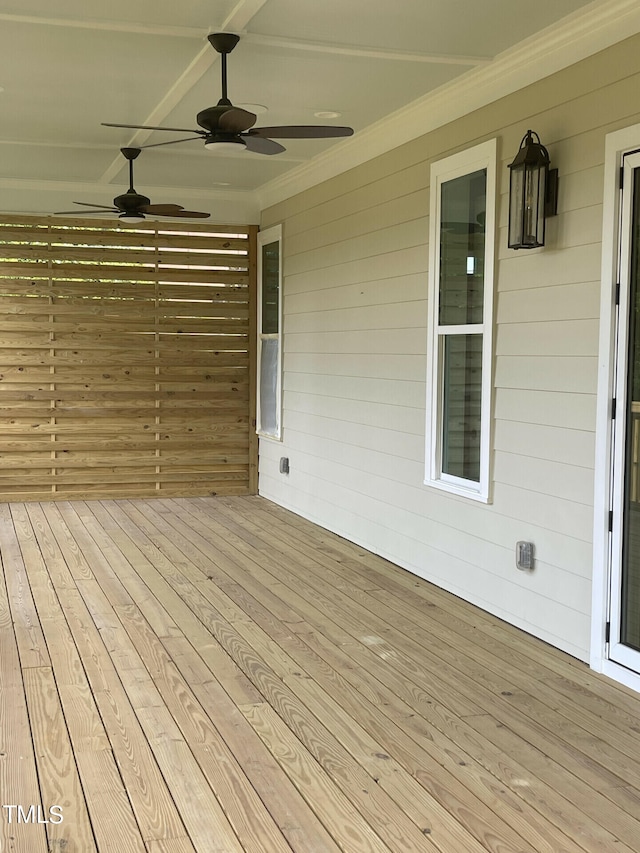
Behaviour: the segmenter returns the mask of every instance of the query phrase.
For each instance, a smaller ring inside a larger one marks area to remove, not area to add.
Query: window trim
[[[492,388],[493,378],[493,320],[497,186],[497,139],[493,139],[431,164],[430,183],[429,258],[428,291],[427,369],[425,472],[424,484],[444,491],[487,503],[490,498],[489,478],[490,466]],[[439,325],[440,264],[440,233],[442,184],[482,169],[486,170],[486,200],[484,282],[482,324],[448,325],[446,334]],[[480,436],[480,473],[478,483],[442,472],[443,377],[444,355],[444,341],[448,334],[483,334],[482,361]]]
[[[282,441],[282,292],[282,225],[279,224],[258,232],[257,239],[257,276],[258,282],[257,305],[257,344],[256,367],[256,432],[260,437],[276,441]],[[262,311],[263,281],[262,252],[263,246],[276,242],[279,244],[278,291],[278,332],[274,334],[262,334]],[[267,432],[262,429],[261,418],[261,362],[262,344],[263,340],[278,340],[278,349],[276,365],[276,411],[277,427],[276,432]]]

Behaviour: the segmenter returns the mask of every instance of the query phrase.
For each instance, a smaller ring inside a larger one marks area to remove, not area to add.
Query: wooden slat
[[[178,285],[136,282],[132,283],[101,283],[98,293],[95,283],[77,279],[66,281],[60,278],[53,281],[48,277],[17,279],[7,278],[3,279],[3,291],[17,300],[20,305],[26,300],[64,299],[67,304],[80,303],[90,296],[96,303],[111,307],[123,299],[133,306],[158,299],[178,302],[191,302],[194,297],[194,288],[184,285]],[[212,281],[199,284],[195,293],[199,301],[208,301],[216,303],[237,303],[242,304],[247,302],[247,282],[243,279],[237,283],[228,283]]]
[[[77,751],[76,758],[84,788],[96,843],[99,853],[121,853],[125,850],[129,853],[145,853],[145,847],[115,760],[111,751],[104,750],[92,751]],[[69,834],[67,826],[67,839]]]
[[[93,280],[97,282],[117,283],[128,282],[145,284],[159,282],[167,283],[208,284],[212,283],[243,284],[247,273],[223,270],[210,271],[195,269],[188,270],[134,266],[78,264],[75,268],[71,263],[57,264],[53,269],[44,262],[15,260],[15,262],[0,260],[0,280],[15,277],[48,279],[54,282],[70,280]]]
[[[171,365],[156,367],[152,365],[146,366],[118,367],[109,372],[99,367],[83,366],[82,374],[72,367],[60,366],[56,368],[56,384],[60,387],[66,384],[79,383],[84,385],[88,382],[97,387],[125,386],[148,387],[149,380],[157,376],[159,381],[166,385],[170,383],[230,381],[236,379],[241,379],[245,376],[246,368],[245,361],[230,365],[218,365],[201,368],[191,366],[187,368]],[[51,374],[47,368],[40,366],[26,367],[6,366],[0,375],[3,389],[51,382]]]
[[[67,832],[63,825],[65,820],[74,826],[74,845],[88,853],[96,849],[82,789],[53,674],[51,668],[33,668],[25,671],[25,687],[37,760],[44,817],[49,818],[49,809],[56,805],[64,820],[60,823],[48,823],[47,835],[50,850],[66,844]]]
[[[68,253],[88,248],[102,252],[127,249],[134,252],[136,248],[145,249],[147,257],[157,250],[154,244],[154,232],[147,231],[145,236],[120,230],[114,235],[114,231],[107,229],[103,232],[92,232],[91,237],[79,228],[62,232],[50,228],[44,234],[39,230],[24,231],[11,229],[0,225],[0,239],[7,255],[28,250],[33,246],[51,246]],[[210,236],[205,233],[188,235],[184,237],[177,235],[163,235],[158,244],[164,251],[185,249],[189,251],[179,253],[194,256],[214,257],[232,252],[238,266],[242,266],[246,259],[248,249],[246,237],[234,237]]]
[[[0,789],[3,793],[3,805],[23,805],[40,804],[40,799],[35,759],[33,749],[17,639],[13,627],[13,603],[11,590],[17,589],[13,577],[13,557],[16,539],[8,509],[0,515],[0,554],[2,565],[2,576],[0,580]],[[0,821],[0,849],[32,850],[36,853],[46,853],[47,844],[44,827],[17,823],[16,810],[3,809]],[[19,567],[21,579],[23,566]],[[9,823],[10,813],[14,819]]]
[[[3,792],[3,806],[16,806],[16,809],[3,808],[0,824],[0,841],[3,849],[39,853],[47,853],[48,847],[44,826],[22,822],[18,824],[17,806],[21,804],[26,812],[31,805],[41,805],[39,788],[24,690],[21,686],[0,691],[0,717],[2,734],[0,738],[0,785]]]
[[[123,233],[139,236],[139,232],[148,231],[152,233],[156,231],[171,234],[180,231],[180,224],[171,221],[162,225],[156,222],[147,221],[136,225],[135,230],[129,229],[120,231],[113,219],[88,218],[80,216],[80,211],[77,217],[69,216],[34,216],[25,221],[25,217],[17,214],[3,214],[0,218],[0,229],[18,229],[54,232],[58,231],[62,234],[66,234],[68,228],[73,228],[91,235],[105,231],[110,235]],[[187,226],[189,233],[217,233],[223,235],[232,235],[244,231],[240,226],[196,223],[191,223]]]
[[[100,351],[86,353],[81,367],[100,367],[107,371],[115,369],[122,365],[128,368],[139,366],[157,366],[160,371],[164,367],[177,367],[182,368],[192,366],[199,368],[215,367],[226,365],[242,365],[248,362],[248,355],[246,350],[242,348],[234,350],[228,347],[220,350],[184,355],[178,350],[163,357],[163,351],[145,349],[141,351],[111,348],[107,347]],[[32,350],[22,341],[20,348],[7,353],[7,348],[0,347],[3,365],[16,366],[30,365],[37,366],[47,365],[51,367],[59,366],[68,367],[78,364],[77,350],[56,349],[54,356],[50,350],[42,347],[36,347]]]
[[[219,235],[210,235],[204,232],[193,232],[189,229],[170,234],[157,229],[148,229],[137,234],[130,232],[126,234],[121,230],[105,227],[103,231],[86,232],[83,228],[73,227],[66,231],[27,229],[21,234],[0,227],[0,241],[3,248],[3,256],[10,258],[21,257],[23,252],[28,254],[31,247],[50,248],[56,251],[58,258],[81,259],[83,252],[90,248],[99,257],[115,257],[120,253],[128,251],[134,253],[136,258],[145,260],[166,252],[176,257],[182,255],[192,258],[233,258],[233,266],[240,269],[247,266],[248,242],[245,235],[238,235],[227,239]],[[32,219],[25,217],[25,221]]]
[[[105,326],[107,321],[118,330],[148,331],[150,309],[155,315],[155,330],[170,331],[181,328],[188,330],[192,327],[204,333],[218,328],[233,333],[234,329],[233,320],[248,317],[248,308],[242,303],[203,304],[183,301],[174,309],[171,303],[158,309],[156,300],[140,301],[128,304],[124,300],[118,304],[106,307],[60,304],[52,305],[48,311],[45,303],[22,305],[4,302],[5,310],[1,312],[2,321],[8,332],[23,331],[25,323],[30,323],[34,328],[61,332],[82,324],[96,327]],[[240,323],[238,327],[244,330],[247,325]]]
[[[8,505],[0,505],[0,532],[2,548],[2,558],[5,565],[11,565],[12,571],[6,575],[7,593],[21,666],[23,668],[49,666],[50,662],[47,648],[29,583],[22,552],[14,532]]]
[[[248,454],[249,469],[248,490],[249,494],[258,494],[258,466],[259,444],[257,432],[257,389],[258,385],[257,370],[257,360],[251,358],[249,368],[249,443]],[[257,342],[257,318],[258,314],[257,303],[258,298],[257,243],[258,227],[251,227],[249,231],[250,250],[249,257],[249,340]]]

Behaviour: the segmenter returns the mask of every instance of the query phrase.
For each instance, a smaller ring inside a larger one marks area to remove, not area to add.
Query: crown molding
[[[526,86],[536,82],[635,34],[640,32],[640,5],[637,0],[596,0],[589,6],[576,12],[498,55],[487,65],[464,72],[452,81],[339,143],[306,163],[259,187],[256,192],[262,210],[391,150]]]

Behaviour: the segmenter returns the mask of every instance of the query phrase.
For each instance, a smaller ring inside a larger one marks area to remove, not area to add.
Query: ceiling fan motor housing
[[[231,102],[221,100],[217,105],[205,109],[199,112],[196,117],[197,123],[209,133],[214,133],[218,128],[220,119],[228,110],[233,108]]]
[[[136,192],[127,191],[128,192],[114,198],[113,202],[115,207],[123,213],[139,213],[141,208],[150,204],[151,203],[149,198]]]

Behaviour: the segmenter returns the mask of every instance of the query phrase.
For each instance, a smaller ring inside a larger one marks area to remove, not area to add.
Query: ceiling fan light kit
[[[138,224],[145,221],[146,217],[142,214],[130,213],[121,213],[118,218],[125,224],[130,225],[134,224]]]
[[[206,137],[204,145],[207,150],[213,152],[220,154],[234,154],[240,152],[245,152],[247,149],[246,143],[240,138],[225,139],[218,136]]]

